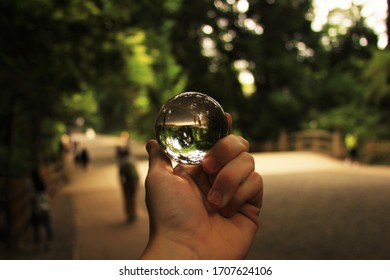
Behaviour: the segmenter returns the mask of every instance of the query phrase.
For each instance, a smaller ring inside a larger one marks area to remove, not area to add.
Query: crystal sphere
[[[217,101],[205,94],[197,92],[185,92],[175,96],[169,100],[161,108],[156,120],[155,127],[156,137],[159,144],[163,151],[173,160],[180,163],[189,164],[200,164],[204,156],[217,141],[228,134],[228,123],[224,111]]]

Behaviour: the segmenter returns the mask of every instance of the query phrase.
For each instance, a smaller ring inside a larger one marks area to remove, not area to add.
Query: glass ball
[[[157,117],[155,125],[156,138],[163,151],[174,161],[185,164],[200,164],[204,156],[217,141],[228,134],[228,122],[224,111],[217,101],[205,94],[197,92],[185,92],[175,96],[169,100],[162,107]]]

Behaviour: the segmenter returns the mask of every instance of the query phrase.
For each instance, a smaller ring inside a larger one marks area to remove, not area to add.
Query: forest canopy
[[[295,131],[310,127],[356,133],[363,138],[390,138],[390,50],[388,45],[378,49],[378,34],[367,24],[361,4],[354,4],[348,9],[337,8],[329,12],[327,22],[318,31],[312,28],[315,15],[312,1],[298,0],[255,1],[249,0],[205,0],[186,2],[181,0],[139,1],[89,0],[3,0],[0,4],[1,41],[0,46],[0,120],[2,129],[0,133],[0,156],[7,159],[7,167],[13,162],[27,166],[51,157],[58,149],[59,137],[76,126],[76,120],[82,118],[84,128],[91,127],[101,133],[115,133],[126,130],[134,137],[144,140],[153,136],[154,121],[158,110],[167,99],[183,91],[199,91],[214,97],[233,117],[235,131],[254,141],[275,140],[281,131]],[[389,18],[384,22],[389,31]],[[20,157],[25,159],[24,163],[17,162]]]

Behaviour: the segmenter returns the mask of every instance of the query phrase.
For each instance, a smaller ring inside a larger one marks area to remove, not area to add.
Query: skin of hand
[[[263,184],[261,176],[255,170],[254,159],[249,153],[249,143],[241,137],[231,134],[219,140],[205,156],[201,165],[185,165],[179,164],[173,167],[171,162],[160,149],[158,143],[154,140],[150,140],[146,147],[149,154],[149,170],[145,181],[146,199],[150,222],[150,239],[140,259],[241,259],[246,257],[259,226],[259,217],[263,195]],[[232,123],[231,116],[227,114],[230,129]]]

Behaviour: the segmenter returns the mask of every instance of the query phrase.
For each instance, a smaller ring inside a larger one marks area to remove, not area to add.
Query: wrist
[[[171,239],[162,237],[156,237],[150,239],[145,249],[140,258],[142,260],[154,260],[158,259],[163,260],[192,260],[201,259],[197,253],[194,249],[189,246],[182,244],[181,243]]]

